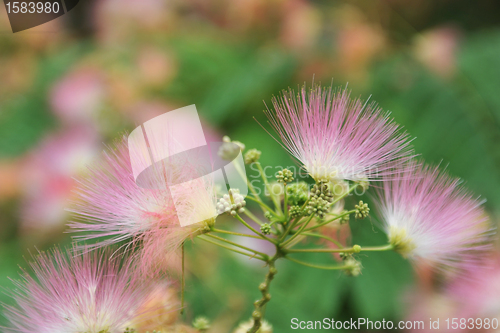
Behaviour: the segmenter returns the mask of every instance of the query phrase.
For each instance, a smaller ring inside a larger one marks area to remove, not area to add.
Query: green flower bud
[[[266,223],[264,223],[260,228],[261,232],[266,235],[270,234],[271,232],[271,228],[270,224]]]
[[[361,270],[362,266],[361,265],[358,261],[351,257],[344,261],[344,265],[348,266],[344,271],[346,275],[355,277],[361,274]]]
[[[347,213],[347,210],[343,210],[341,214],[347,214],[343,216],[342,217],[339,221],[340,224],[344,224],[349,223],[350,219],[350,215],[345,213]]]
[[[291,218],[294,218],[299,217],[303,215],[303,212],[300,206],[291,206],[289,210],[289,214]]]
[[[208,330],[210,327],[210,322],[208,318],[201,316],[202,317],[197,317],[193,322],[192,324],[195,329],[202,330]]]
[[[291,183],[294,179],[293,176],[293,172],[287,169],[279,170],[276,176],[278,182],[282,182],[286,185],[287,183]]]
[[[262,152],[256,149],[249,149],[244,156],[244,160],[245,164],[251,164],[256,162],[259,160]]]
[[[362,219],[366,218],[369,214],[370,208],[369,210],[368,204],[364,203],[362,202],[364,201],[359,201],[359,205],[355,205],[356,212],[355,213],[355,218],[358,219]]]
[[[305,209],[308,215],[312,215],[314,214],[320,218],[321,219],[323,219],[325,215],[326,215],[328,211],[331,203],[319,197],[314,196],[309,200],[308,204]]]
[[[308,195],[309,185],[305,182],[302,181],[300,182],[293,183],[288,185],[286,189],[288,198],[288,202],[292,205],[296,205],[301,206],[307,201]]]

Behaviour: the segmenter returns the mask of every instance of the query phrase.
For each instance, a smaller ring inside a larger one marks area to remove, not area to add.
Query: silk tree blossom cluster
[[[250,319],[235,327],[233,332],[252,333],[273,332],[273,326],[264,320],[264,310],[271,299],[270,288],[273,280],[279,277],[275,262],[287,260],[310,269],[338,270],[354,278],[362,273],[361,252],[393,250],[416,262],[422,261],[447,278],[459,277],[484,265],[482,260],[490,247],[492,231],[481,201],[464,187],[459,179],[415,159],[408,135],[384,112],[374,104],[351,98],[349,91],[316,85],[307,91],[305,87],[296,95],[293,90],[284,91],[281,97],[273,100],[274,110],[268,109],[267,114],[285,149],[296,158],[311,177],[302,180],[289,168],[281,168],[272,179],[265,172],[260,160],[262,152],[243,143],[224,138],[217,155],[223,159],[239,158],[259,172],[267,197],[262,196],[248,179],[243,165],[208,163],[224,176],[226,188],[222,188],[204,173],[200,173],[198,162],[203,158],[197,145],[191,145],[188,158],[165,158],[160,162],[147,156],[166,156],[171,143],[177,143],[170,130],[180,134],[190,129],[155,125],[149,144],[135,154],[126,139],[108,149],[99,165],[90,167],[88,175],[79,180],[78,199],[70,210],[78,217],[68,225],[77,235],[75,239],[91,243],[80,246],[77,256],[69,261],[56,250],[53,260],[46,254],[35,267],[41,287],[32,279],[25,276],[25,284],[17,298],[18,306],[6,309],[15,331],[28,332],[36,325],[51,328],[46,332],[91,333],[126,333],[158,330],[159,325],[138,325],[135,313],[152,309],[164,309],[166,302],[149,301],[144,307],[142,288],[152,279],[162,279],[172,266],[172,255],[181,252],[181,296],[184,291],[184,243],[195,238],[257,262],[261,261],[267,269]],[[387,243],[379,246],[365,246],[351,243],[351,223],[370,228],[370,203],[351,197],[372,189],[381,227],[387,234]],[[164,331],[206,333],[212,325],[209,319],[201,317],[188,326],[179,322]],[[320,264],[304,259],[307,253],[332,255],[332,264]],[[123,245],[108,261],[97,249],[118,243]],[[119,268],[114,262],[127,251],[133,254]],[[136,286],[136,272],[140,272],[144,285]],[[218,216],[227,222],[224,229],[219,229]],[[133,165],[142,165],[140,175],[134,174]],[[234,186],[234,174],[245,188]],[[138,316],[151,324],[150,317]],[[182,221],[198,221],[193,225]]]
[[[373,103],[369,104],[358,99],[350,100],[350,93],[346,90],[336,90],[331,87],[324,89],[319,84],[307,91],[304,86],[297,95],[293,90],[284,91],[282,96],[273,99],[274,112],[269,109],[267,113],[271,124],[281,139],[285,148],[298,160],[302,163],[304,168],[316,181],[345,180],[351,180],[355,181],[372,179],[392,173],[391,162],[401,165],[412,156],[407,134],[402,132],[399,125],[390,119],[388,114],[383,111]]]
[[[409,258],[425,260],[434,265],[441,268],[458,267],[462,269],[471,269],[480,264],[481,255],[489,246],[488,241],[491,235],[488,224],[488,218],[482,207],[483,201],[475,197],[461,185],[460,179],[451,177],[438,168],[412,162],[404,169],[398,170],[394,179],[383,182],[383,190],[378,191],[378,204],[384,229],[394,250]]]
[[[113,333],[134,332],[145,318],[150,318],[160,311],[173,312],[179,304],[164,304],[155,309],[142,306],[149,302],[154,283],[144,281],[129,259],[122,260],[119,256],[111,257],[111,251],[83,252],[62,251],[57,249],[49,253],[41,253],[31,265],[34,274],[24,273],[21,280],[16,282],[17,289],[13,295],[16,305],[6,307],[6,317],[11,321],[11,326],[6,332],[38,333]]]
[[[216,195],[213,184],[204,178],[197,179],[181,189],[183,193],[176,193],[177,203],[173,198],[168,186],[172,180],[181,181],[192,176],[189,166],[171,165],[162,172],[149,173],[147,182],[156,185],[151,188],[144,188],[138,185],[134,179],[126,137],[114,147],[108,148],[100,165],[90,168],[87,177],[78,180],[79,184],[76,201],[71,210],[79,219],[68,224],[72,231],[82,233],[75,237],[79,240],[105,239],[93,244],[95,248],[125,241],[129,248],[140,242],[142,245],[138,254],[140,258],[139,262],[146,273],[164,268],[165,258],[174,254],[184,241],[208,230],[215,222],[214,218],[184,227],[180,227],[178,211],[187,216],[181,217],[196,219],[196,215],[203,215],[208,209],[215,216]]]

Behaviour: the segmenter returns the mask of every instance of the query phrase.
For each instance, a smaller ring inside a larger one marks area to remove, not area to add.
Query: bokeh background
[[[264,104],[282,89],[317,82],[351,87],[353,96],[375,100],[413,135],[415,150],[429,162],[443,164],[454,175],[464,178],[468,187],[486,200],[486,208],[495,224],[500,210],[500,1],[445,0],[306,1],[302,0],[82,0],[74,10],[55,21],[12,35],[3,4],[0,8],[0,285],[7,290],[31,251],[71,242],[64,224],[72,217],[65,211],[75,185],[73,177],[83,174],[87,165],[98,159],[105,145],[153,116],[190,104],[196,104],[206,129],[214,139],[227,135],[263,152],[261,160],[264,165],[294,165],[292,160],[252,117],[265,125]],[[344,319],[364,317],[373,320],[425,319],[440,314],[458,313],[460,306],[450,298],[441,282],[425,269],[416,271],[395,253],[362,255],[363,275],[353,279],[336,272],[319,271],[282,263],[270,293],[274,296],[265,313],[277,332],[290,332],[290,319],[321,320],[325,317]],[[188,246],[187,321],[204,314],[215,321],[223,333],[250,317],[253,300],[259,296],[257,287],[264,275],[264,268],[198,242]],[[385,236],[378,230],[373,219],[352,222],[353,243],[369,245],[384,244]],[[486,308],[492,316],[500,317],[500,304]],[[329,262],[333,259],[320,255],[312,260]],[[11,302],[2,294],[0,301]],[[493,291],[499,301],[500,290]]]

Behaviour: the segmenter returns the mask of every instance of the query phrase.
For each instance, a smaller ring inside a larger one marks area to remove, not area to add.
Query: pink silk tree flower
[[[496,318],[500,318],[500,257],[496,254],[492,257],[487,259],[487,265],[479,269],[472,270],[462,278],[456,280],[446,289],[446,296],[457,304],[457,308],[455,314],[465,318]]]
[[[267,114],[271,124],[278,134],[289,153],[302,163],[305,170],[317,181],[354,180],[370,180],[383,176],[387,176],[394,171],[388,166],[395,163],[401,164],[410,158],[412,154],[407,134],[401,132],[400,127],[385,113],[373,103],[369,104],[358,99],[351,100],[348,90],[336,90],[332,87],[324,88],[316,84],[308,92],[304,86],[298,95],[291,89],[282,93],[281,97],[273,99],[274,112],[268,109]]]
[[[152,296],[153,285],[145,282],[143,276],[134,268],[129,259],[122,260],[120,256],[110,256],[110,251],[81,252],[74,249],[64,252],[58,249],[47,253],[42,253],[30,265],[34,274],[23,272],[21,281],[15,281],[16,290],[13,296],[16,303],[12,306],[6,306],[5,313],[10,322],[7,332],[37,333],[124,333],[127,329],[132,330],[149,315],[141,307]],[[151,315],[156,315],[152,310]]]
[[[390,181],[383,182],[383,189],[378,190],[378,206],[384,229],[394,250],[406,257],[420,260],[441,270],[461,270],[476,267],[481,264],[481,258],[489,247],[489,239],[492,233],[487,216],[482,207],[483,202],[476,198],[460,184],[460,179],[450,177],[447,173],[440,171],[438,167],[425,166],[413,161],[398,172],[397,176]]]
[[[189,165],[171,165],[164,169],[165,172],[152,173],[147,181],[156,184],[155,188],[143,188],[137,185],[134,178],[126,138],[121,142],[105,153],[102,163],[96,167],[91,167],[88,176],[78,180],[79,184],[77,194],[78,198],[70,211],[77,215],[76,221],[69,223],[70,231],[86,233],[74,237],[78,240],[94,240],[105,236],[92,246],[99,247],[124,241],[129,246],[141,244],[139,254],[141,258],[140,263],[146,268],[158,268],[164,264],[166,257],[174,254],[184,241],[209,230],[215,222],[216,210],[216,199],[215,190],[201,178],[190,182],[191,186],[184,187],[186,193],[177,193],[177,202],[172,198],[168,185],[168,179],[188,179],[191,175]],[[179,222],[178,210],[184,215],[190,214],[195,218],[200,209],[213,211],[213,218],[182,227]]]

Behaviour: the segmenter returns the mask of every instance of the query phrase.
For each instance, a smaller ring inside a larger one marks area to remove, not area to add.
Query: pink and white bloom
[[[304,168],[316,181],[347,180],[369,180],[382,176],[389,176],[393,171],[390,165],[401,164],[412,156],[407,133],[402,133],[399,126],[390,119],[388,114],[384,112],[373,103],[369,104],[358,99],[350,100],[350,93],[346,90],[336,90],[332,87],[323,89],[320,85],[316,85],[307,92],[304,86],[297,95],[292,89],[283,92],[282,97],[273,98],[274,112],[268,110],[267,114],[271,124],[278,134],[286,149],[297,159],[302,163]]]
[[[124,241],[129,245],[142,244],[140,252],[140,265],[148,270],[165,265],[166,257],[174,254],[184,241],[206,231],[215,223],[217,199],[213,187],[202,178],[192,180],[189,186],[182,187],[185,193],[177,193],[175,202],[167,185],[173,179],[188,180],[192,175],[187,165],[170,165],[161,173],[151,173],[147,181],[155,184],[154,188],[145,188],[138,186],[134,178],[126,137],[122,142],[105,152],[103,161],[98,166],[90,167],[88,176],[78,180],[79,186],[76,194],[78,198],[70,211],[77,215],[77,220],[68,224],[73,232],[86,232],[75,237],[80,240],[90,240],[107,237],[92,246],[98,247]],[[213,216],[213,218],[182,227],[179,222],[179,218],[194,219],[199,215]],[[208,210],[214,214],[207,214]]]
[[[406,168],[399,171],[394,179],[383,183],[383,191],[379,190],[378,207],[383,222],[383,228],[395,250],[410,258],[419,259],[439,268],[469,268],[478,266],[484,250],[489,247],[488,242],[491,231],[487,217],[482,208],[482,202],[461,185],[460,179],[451,177],[437,167],[419,165],[415,162],[410,162]]]
[[[151,296],[152,286],[144,281],[143,277],[131,264],[130,260],[121,260],[119,256],[109,256],[110,252],[96,252],[74,253],[69,250],[65,253],[57,249],[49,253],[41,253],[31,265],[34,276],[24,272],[21,280],[16,282],[17,289],[13,296],[16,302],[14,306],[6,306],[5,313],[10,322],[7,332],[38,333],[123,333],[127,328],[134,329],[147,315],[141,307]]]

